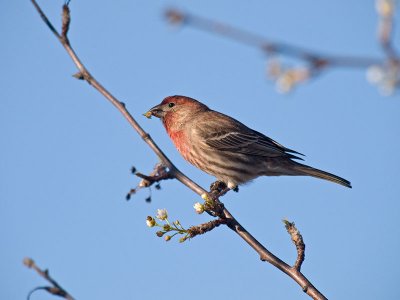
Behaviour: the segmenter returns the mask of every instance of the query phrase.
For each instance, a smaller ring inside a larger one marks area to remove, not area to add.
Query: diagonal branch
[[[67,36],[67,31],[63,30],[63,36],[59,34],[38,5],[35,0],[31,0],[36,9],[39,13],[43,20],[53,33],[58,39],[65,49],[78,69],[77,77],[86,81],[98,91],[109,101],[116,107],[145,142],[154,152],[168,169],[170,174],[197,194],[201,196],[212,197],[208,192],[177,169],[177,168],[169,159],[148,134],[142,128],[127,110],[124,103],[120,101],[116,98],[108,91],[93,77],[80,60],[71,46]],[[298,270],[292,268],[276,256],[269,251],[246,230],[231,214],[225,207],[224,207],[220,217],[226,220],[227,226],[237,234],[258,253],[262,261],[266,261],[273,265],[286,274],[299,284],[305,293],[314,299],[326,299],[326,297],[316,289],[306,277]],[[63,7],[63,16],[63,20],[70,20],[69,11]],[[64,14],[69,14],[65,17]],[[65,28],[65,23],[62,27]]]

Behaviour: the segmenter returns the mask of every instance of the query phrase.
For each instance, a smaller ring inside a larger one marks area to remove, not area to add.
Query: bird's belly
[[[250,157],[247,155],[226,151],[220,151],[209,149],[191,147],[186,156],[182,154],[190,163],[207,173],[228,184],[229,183],[236,185],[245,183],[259,176],[264,175],[264,166],[263,159],[259,157]]]

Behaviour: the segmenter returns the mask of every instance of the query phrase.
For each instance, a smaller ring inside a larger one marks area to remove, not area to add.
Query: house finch
[[[351,188],[350,182],[333,174],[298,163],[292,159],[304,160],[298,156],[303,154],[285,147],[261,133],[249,128],[240,122],[224,114],[212,110],[197,100],[184,96],[171,96],[165,98],[160,104],[152,108],[144,115],[149,118],[153,116],[160,118],[169,136],[184,159],[205,172],[214,176],[220,181],[224,182],[230,189],[234,189],[239,185],[261,176],[298,175],[315,177],[331,181],[342,185]]]

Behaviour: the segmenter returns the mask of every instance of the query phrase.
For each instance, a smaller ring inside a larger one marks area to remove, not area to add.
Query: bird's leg
[[[219,197],[223,196],[225,194],[229,191],[229,189],[224,182],[220,181],[216,181],[210,185],[210,190],[208,199],[204,199],[206,200],[205,206],[206,204],[206,210],[209,215],[216,217],[220,217],[223,215],[224,205],[219,201]]]
[[[230,189],[223,181],[216,181],[210,185],[210,193],[216,198],[218,198],[226,194]]]
[[[218,181],[213,182],[210,186],[210,190],[211,192],[215,191],[220,192],[225,189],[226,189],[227,185],[222,181],[216,180]]]

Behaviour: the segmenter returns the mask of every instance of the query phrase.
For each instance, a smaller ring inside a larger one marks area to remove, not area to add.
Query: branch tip
[[[292,241],[294,244],[296,248],[297,252],[297,257],[293,267],[295,270],[300,271],[303,261],[304,263],[305,255],[305,246],[302,235],[301,234],[295,225],[296,224],[285,219],[283,221],[285,225],[285,227],[287,231],[291,237]]]
[[[69,5],[68,5],[70,1],[66,1],[62,8],[62,27],[61,36],[67,43],[68,41],[67,35],[68,33],[71,20],[70,13]]]
[[[35,264],[34,260],[28,257],[27,257],[23,259],[23,263],[26,267],[31,268],[35,266]]]
[[[165,17],[166,17],[168,22],[174,25],[179,25],[185,22],[186,18],[185,14],[182,12],[175,9],[167,9],[165,13]]]
[[[79,80],[85,80],[85,76],[83,72],[80,71],[72,75],[73,77]]]

